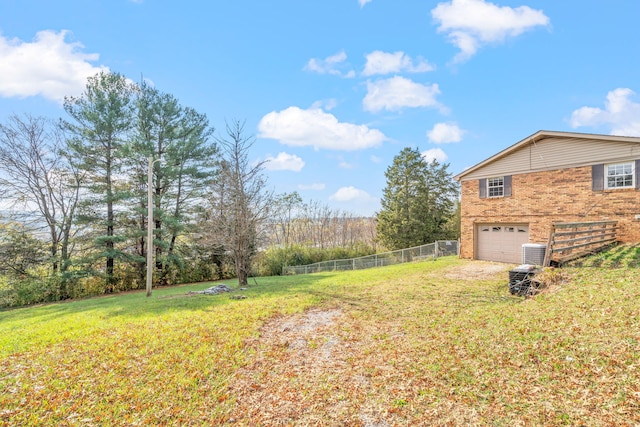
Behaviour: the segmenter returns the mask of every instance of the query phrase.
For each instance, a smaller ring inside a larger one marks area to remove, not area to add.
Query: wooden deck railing
[[[548,266],[553,262],[560,264],[598,251],[616,242],[617,221],[598,221],[590,222],[554,223],[551,230],[543,265]]]

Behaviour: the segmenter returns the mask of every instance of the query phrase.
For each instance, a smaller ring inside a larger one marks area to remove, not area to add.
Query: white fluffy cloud
[[[327,113],[320,109],[302,109],[293,106],[278,112],[274,111],[267,114],[258,123],[259,137],[278,140],[284,145],[301,147],[310,146],[316,149],[326,149],[342,151],[354,151],[378,146],[388,139],[381,131],[366,126],[340,122],[334,115]]]
[[[422,58],[418,58],[415,63],[408,55],[400,51],[391,53],[380,51],[374,51],[365,56],[367,61],[363,73],[364,76],[391,74],[391,73],[406,72],[415,73],[433,71],[435,67]]]
[[[445,162],[448,158],[446,154],[442,149],[438,148],[433,148],[435,149],[430,149],[425,151],[421,153],[422,157],[429,163],[433,161],[433,160],[437,160],[440,164],[441,163]]]
[[[358,0],[358,2],[361,8],[368,3],[369,3],[373,0]]]
[[[340,188],[337,192],[330,196],[330,200],[341,202],[368,202],[372,200],[372,198],[366,191],[356,188],[352,186],[348,186]]]
[[[355,77],[355,72],[349,69],[349,65],[345,63],[347,57],[346,52],[342,51],[323,59],[313,58],[308,61],[304,68],[307,71],[315,72],[321,74],[328,74],[348,78]]]
[[[443,109],[441,104],[435,99],[440,93],[438,84],[422,85],[404,77],[396,76],[388,79],[384,79],[372,82],[367,81],[367,94],[363,100],[363,108],[367,111],[374,112],[378,112],[382,110],[397,111],[405,107],[434,107]]]
[[[372,196],[364,190],[356,188],[352,186],[346,186],[337,190],[329,199],[340,208],[353,213],[364,216],[372,216],[380,207],[380,200]]]
[[[68,31],[63,30],[57,33],[53,31],[39,31],[32,42],[25,42],[18,39],[8,39],[0,36],[0,96],[7,97],[18,97],[41,96],[61,103],[65,96],[80,95],[85,87],[87,78],[96,74],[101,71],[108,71],[108,67],[100,66],[95,66],[90,63],[99,60],[99,54],[89,54],[80,52],[84,46],[78,42],[65,42]]]
[[[271,156],[267,156],[265,166],[266,170],[279,171],[288,170],[297,172],[301,171],[305,164],[305,163],[301,158],[296,155],[290,154],[284,152],[280,152],[276,157]]]
[[[515,37],[538,26],[549,26],[551,20],[540,10],[536,10],[527,6],[511,7],[506,6],[502,7],[484,0],[453,0],[440,3],[431,11],[432,16],[439,24],[438,31],[447,34],[449,41],[461,50],[454,58],[454,62],[462,62],[473,56],[482,45],[501,42],[509,37]]]
[[[427,132],[427,136],[429,141],[437,144],[457,142],[461,141],[465,131],[459,127],[456,123],[436,123],[432,129]]]
[[[614,135],[635,136],[640,136],[640,103],[635,102],[630,99],[636,93],[628,88],[617,88],[607,94],[604,109],[586,106],[578,109],[573,112],[571,118],[570,123],[573,128],[582,127],[595,127],[603,125],[611,127],[610,133]]]

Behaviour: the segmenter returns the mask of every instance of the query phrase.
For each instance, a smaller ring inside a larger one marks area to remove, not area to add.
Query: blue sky
[[[246,120],[245,131],[257,138],[251,156],[256,160],[268,160],[266,173],[271,187],[278,193],[298,191],[302,197],[362,215],[372,215],[377,209],[385,183],[384,172],[403,147],[417,147],[427,157],[448,163],[451,174],[456,174],[539,130],[569,131],[640,136],[640,32],[637,27],[640,7],[638,0],[460,0],[438,1],[412,0],[235,0],[231,1],[109,0],[0,0],[0,121],[12,113],[63,118],[62,98],[82,93],[87,77],[103,69],[118,72],[137,82],[144,77],[161,90],[177,97],[182,104],[207,114],[218,135],[223,137],[225,121]]]

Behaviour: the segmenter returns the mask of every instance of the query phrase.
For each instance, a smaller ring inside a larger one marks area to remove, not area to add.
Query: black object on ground
[[[536,281],[532,280],[537,271],[536,265],[523,264],[509,271],[509,291],[512,295],[523,296],[533,295],[537,290],[539,283]]]

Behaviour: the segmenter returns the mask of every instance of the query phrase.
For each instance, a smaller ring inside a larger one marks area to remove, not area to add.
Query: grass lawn
[[[567,265],[574,267],[616,268],[636,268],[640,267],[640,244],[619,244],[611,247],[604,251],[592,256],[581,258],[572,261]]]
[[[247,299],[231,299],[229,293],[215,296],[187,295],[188,291],[205,289],[211,283],[154,290],[151,299],[142,292],[0,312],[0,426],[203,425],[433,426],[442,425],[516,426],[635,426],[640,424],[640,290],[636,268],[567,268],[556,273],[560,283],[539,296],[525,300],[510,296],[507,287],[509,265],[467,261],[449,258],[353,272],[262,278],[242,293]]]

